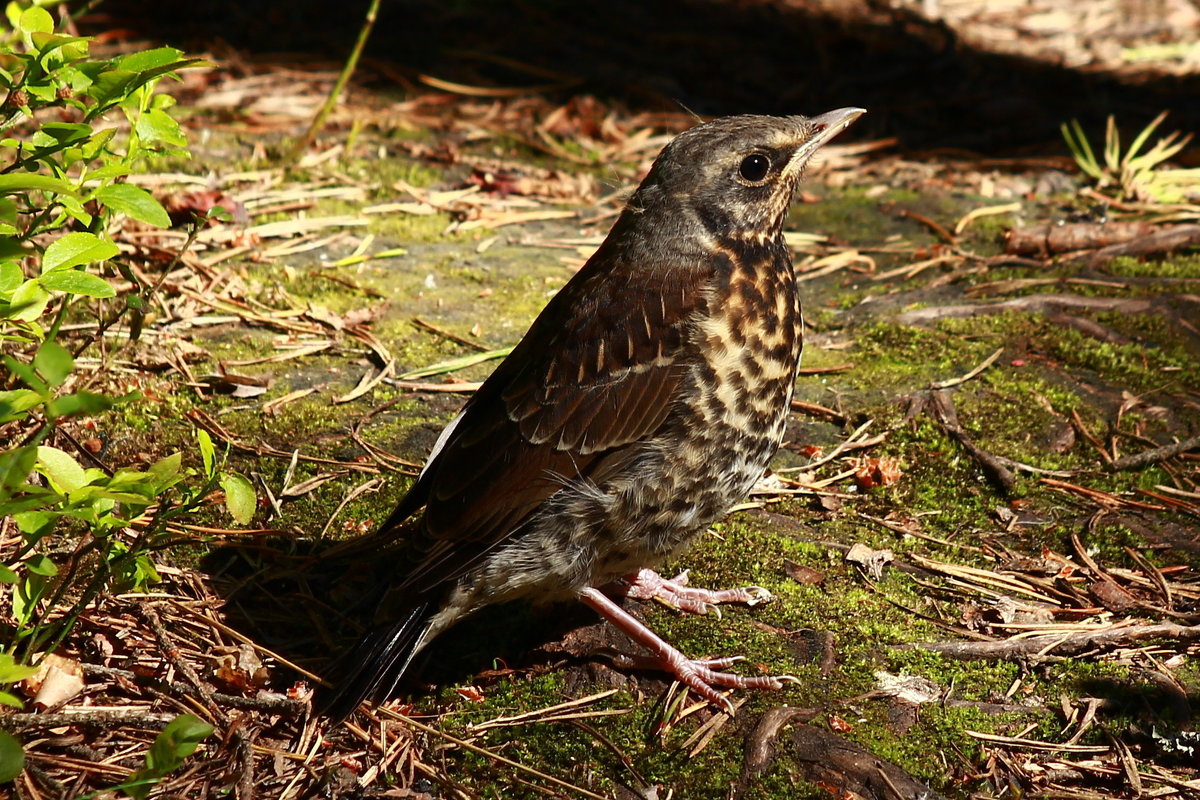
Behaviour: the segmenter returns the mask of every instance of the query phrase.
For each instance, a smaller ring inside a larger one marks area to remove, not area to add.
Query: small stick
[[[1107,466],[1110,471],[1119,471],[1137,469],[1158,463],[1191,450],[1200,448],[1200,435],[1175,443],[1155,448],[1140,453],[1122,457],[1115,460],[1110,460]]]
[[[412,321],[418,327],[425,329],[438,335],[481,352],[486,352],[489,348],[479,343],[468,339],[427,321],[419,317],[414,317]]]
[[[1172,623],[1161,624],[1116,626],[1101,630],[1081,631],[1064,637],[1060,634],[1041,635],[1022,639],[1012,639],[996,642],[970,642],[948,641],[917,644],[919,648],[941,653],[952,658],[1000,660],[1031,656],[1045,656],[1048,643],[1061,656],[1077,655],[1093,647],[1113,647],[1130,645],[1147,639],[1160,638],[1188,641],[1200,639],[1200,626],[1185,626]]]
[[[55,728],[64,726],[81,725],[109,728],[133,725],[158,729],[163,728],[175,718],[175,714],[151,712],[141,709],[105,709],[53,714],[31,713],[21,713],[4,715],[5,728],[18,730]]]
[[[1002,463],[998,457],[976,445],[959,423],[950,394],[944,390],[937,390],[930,395],[935,417],[945,433],[957,442],[975,458],[988,478],[1005,493],[1010,493],[1016,486],[1016,476]]]
[[[153,631],[163,656],[178,670],[199,695],[204,704],[217,720],[226,725],[229,721],[228,716],[215,702],[210,689],[202,681],[192,666],[181,658],[155,608],[148,605],[141,608],[141,612]]]
[[[956,244],[956,237],[943,226],[934,220],[918,213],[907,210],[902,210],[898,213],[903,217],[907,217],[915,220],[923,224],[947,243],[952,245]]]
[[[816,404],[809,403],[792,398],[790,406],[792,410],[811,416],[827,419],[829,421],[838,424],[843,424],[848,421],[846,416],[837,410]]]

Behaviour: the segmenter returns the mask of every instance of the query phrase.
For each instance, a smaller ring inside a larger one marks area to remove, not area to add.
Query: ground
[[[333,76],[220,63],[189,74],[178,91],[192,136],[193,159],[161,165],[145,185],[183,209],[223,204],[235,219],[208,229],[167,277],[137,345],[114,328],[112,386],[140,391],[143,399],[73,431],[101,443],[95,457],[108,466],[144,465],[177,449],[198,469],[194,430],[204,428],[259,493],[250,530],[231,524],[219,495],[157,557],[162,582],[148,592],[104,596],[87,611],[61,654],[81,666],[87,689],[55,713],[92,713],[87,722],[15,716],[32,766],[16,784],[21,797],[76,796],[115,784],[138,766],[155,731],[183,710],[203,717],[218,731],[155,791],[166,797],[423,797],[778,798],[802,796],[1200,796],[1194,705],[1200,697],[1200,442],[1197,238],[1167,250],[1153,232],[1186,233],[1198,215],[1197,194],[1169,204],[1097,190],[1059,144],[1004,158],[957,151],[921,155],[869,128],[836,144],[812,170],[787,225],[806,305],[806,347],[786,443],[756,492],[663,573],[687,569],[696,586],[762,585],[774,601],[700,618],[632,600],[628,607],[690,655],[745,654],[745,673],[790,673],[800,680],[777,692],[735,692],[732,718],[652,674],[614,670],[604,655],[631,646],[581,608],[502,607],[464,623],[435,646],[400,699],[335,726],[310,713],[311,693],[360,624],[352,601],[376,563],[334,577],[312,554],[375,528],[403,493],[442,427],[547,300],[593,251],[658,148],[693,121],[686,112],[648,111],[572,89],[569,95],[473,99],[464,85],[409,91],[401,101],[357,86],[297,165],[282,160]],[[1128,247],[1110,238],[1061,250],[1018,250],[1015,243],[1058,229],[1110,237],[1106,222],[1150,221]],[[179,248],[183,233],[148,238],[132,224],[128,241]],[[176,172],[204,178],[180,186]]]

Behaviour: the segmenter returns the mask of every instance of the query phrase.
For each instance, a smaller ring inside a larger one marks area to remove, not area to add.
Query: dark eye
[[[739,173],[742,178],[751,183],[757,183],[761,181],[766,177],[771,165],[768,157],[760,153],[756,153],[748,156],[743,159],[739,167]]]

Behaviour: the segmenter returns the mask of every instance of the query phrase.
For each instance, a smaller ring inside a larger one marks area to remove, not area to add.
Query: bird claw
[[[616,655],[612,660],[616,666],[624,668],[647,668],[660,670],[671,674],[701,697],[733,713],[732,704],[716,687],[738,689],[782,689],[785,683],[799,682],[795,676],[744,676],[722,671],[744,658],[740,656],[700,659],[690,659],[657,635],[601,591],[590,587],[580,591],[579,598],[636,642],[652,652],[651,656]]]
[[[711,609],[720,618],[719,604],[736,603],[754,606],[770,601],[773,597],[767,589],[757,586],[750,586],[737,589],[712,590],[688,586],[688,572],[684,571],[672,579],[665,579],[652,570],[642,568],[633,576],[624,580],[626,596],[638,599],[650,599],[658,601],[673,609],[706,616]]]
[[[717,688],[738,689],[782,689],[785,684],[799,684],[799,678],[791,675],[765,676],[744,676],[722,671],[735,664],[746,660],[744,656],[690,659],[683,657],[638,656],[622,653],[607,656],[618,669],[667,672],[702,698],[733,713],[732,702]]]

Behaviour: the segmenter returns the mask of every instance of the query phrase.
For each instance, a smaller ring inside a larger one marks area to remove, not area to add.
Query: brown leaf
[[[793,562],[789,560],[785,562],[785,571],[788,576],[797,582],[804,585],[823,585],[826,579],[826,575],[820,571],[804,565]]]
[[[207,375],[200,379],[213,393],[227,395],[240,398],[254,397],[264,394],[270,388],[272,381],[230,373]]]
[[[163,200],[163,205],[171,219],[173,226],[192,222],[195,215],[203,216],[217,206],[224,208],[238,225],[247,225],[249,220],[245,205],[218,190],[201,190],[169,196]]]
[[[218,657],[214,674],[216,678],[228,685],[244,692],[254,691],[267,685],[270,680],[270,673],[258,656],[254,648],[247,644],[240,644],[235,652],[224,654]]]
[[[845,561],[861,566],[874,580],[879,580],[886,565],[894,559],[894,554],[890,549],[875,550],[861,543],[855,543],[845,555]]]
[[[855,471],[855,480],[859,487],[865,490],[898,482],[902,475],[899,459],[889,456],[883,456],[878,458],[864,458],[856,460]]]
[[[1089,594],[1099,603],[1107,609],[1116,613],[1123,613],[1139,605],[1137,599],[1122,587],[1110,580],[1101,580],[1089,585]]]

